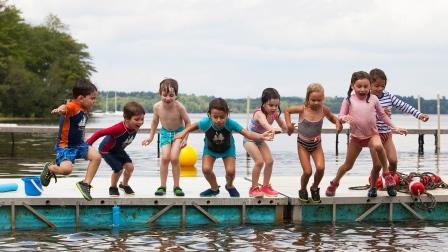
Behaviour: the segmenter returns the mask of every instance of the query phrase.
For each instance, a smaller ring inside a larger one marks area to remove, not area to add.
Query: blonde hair
[[[320,92],[324,93],[324,89],[322,85],[319,83],[312,83],[308,85],[306,95],[305,102],[305,106],[308,106],[309,97],[312,92]]]

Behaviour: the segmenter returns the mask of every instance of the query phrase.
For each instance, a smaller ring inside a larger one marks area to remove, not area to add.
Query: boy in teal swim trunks
[[[190,120],[184,106],[177,100],[178,90],[178,84],[176,80],[172,79],[163,79],[159,87],[159,92],[161,100],[153,105],[153,116],[151,124],[150,133],[149,137],[142,142],[142,145],[146,146],[150,144],[153,139],[160,121],[162,127],[160,130],[160,145],[161,151],[160,176],[161,184],[154,194],[157,196],[162,196],[166,194],[166,187],[169,163],[171,163],[174,183],[173,191],[176,196],[184,196],[184,193],[179,185],[180,175],[179,154],[181,148],[185,146],[187,140],[174,139],[175,135],[186,127],[190,125]]]

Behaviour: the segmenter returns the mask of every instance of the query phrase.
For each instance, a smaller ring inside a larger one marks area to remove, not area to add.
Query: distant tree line
[[[24,22],[19,10],[13,6],[8,5],[6,1],[0,0],[0,116],[7,117],[46,117],[50,108],[55,107],[66,99],[71,97],[71,89],[76,79],[81,78],[88,78],[95,69],[90,62],[90,57],[85,44],[79,43],[67,33],[67,28],[55,15],[49,15],[43,25],[33,26]]]
[[[95,70],[90,60],[86,45],[78,42],[68,33],[68,29],[57,16],[49,14],[44,24],[35,26],[25,23],[19,10],[4,0],[0,0],[0,117],[50,117],[49,111],[71,97],[71,89],[76,79],[90,77]],[[145,108],[147,112],[152,112],[152,105],[159,100],[159,94],[151,92],[117,92],[117,107],[115,108],[114,92],[100,92],[100,95],[95,110],[105,111],[106,107],[106,93],[109,96],[107,111],[120,110],[127,101],[133,100],[141,103]],[[203,96],[180,94],[179,99],[186,107],[190,113],[203,113],[207,111],[209,102],[214,96]],[[245,113],[247,98],[227,99],[232,113]],[[334,113],[338,113],[343,97],[326,97],[326,104]],[[281,97],[281,110],[288,106],[303,103],[303,98],[297,97]],[[436,101],[422,99],[421,103],[423,112],[432,114],[436,113]],[[260,106],[260,98],[250,98],[250,110]],[[441,103],[441,113],[447,114],[448,106],[446,98],[442,96]],[[417,102],[415,98],[411,97],[401,97],[404,101],[416,107]]]
[[[159,94],[152,92],[117,92],[117,107],[116,109],[121,111],[124,104],[128,101],[136,101],[142,104],[147,112],[152,113],[152,109],[153,104],[160,100]],[[179,94],[178,98],[186,107],[189,113],[205,113],[208,109],[208,103],[216,96],[199,96],[192,94]],[[105,112],[106,106],[106,93],[108,97],[108,106],[107,111],[115,111],[114,92],[105,92],[101,91],[96,106],[96,110]],[[247,105],[247,98],[240,98],[236,99],[226,99],[232,113],[245,113]],[[421,111],[428,114],[437,114],[436,99],[431,99],[429,100],[421,98]],[[341,104],[344,98],[342,97],[326,97],[325,104],[330,108],[333,113],[339,113]],[[288,106],[300,104],[304,103],[304,98],[298,97],[281,97],[281,109],[283,110]],[[417,98],[410,96],[396,96],[405,102],[417,108]],[[448,114],[448,101],[444,95],[440,100],[440,104],[441,114]],[[250,109],[251,111],[260,106],[261,100],[260,96],[254,98],[250,98]],[[401,113],[401,111],[395,110],[394,113]]]

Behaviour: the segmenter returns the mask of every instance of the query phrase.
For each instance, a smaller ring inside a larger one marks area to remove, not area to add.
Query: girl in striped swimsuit
[[[342,130],[342,125],[324,104],[324,89],[319,83],[313,83],[308,86],[306,96],[305,103],[301,105],[288,107],[285,111],[285,119],[289,136],[294,132],[294,124],[292,123],[290,114],[299,113],[298,133],[297,142],[299,159],[303,170],[301,178],[301,187],[299,191],[299,200],[305,202],[309,202],[307,189],[307,185],[312,173],[312,169],[310,159],[312,156],[316,169],[313,184],[310,189],[311,193],[311,200],[316,203],[320,203],[319,185],[324,173],[325,166],[324,155],[321,143],[321,133],[324,116],[336,125],[338,133]]]
[[[380,104],[384,109],[386,113],[390,118],[391,114],[391,108],[393,107],[405,113],[410,114],[422,121],[425,122],[429,120],[429,116],[422,113],[412,106],[404,102],[392,94],[385,90],[387,78],[384,72],[380,69],[375,68],[370,71],[370,75],[372,79],[371,93],[377,96],[379,100]],[[389,164],[389,170],[393,176],[397,170],[397,152],[394,143],[392,139],[392,135],[391,130],[388,125],[384,123],[381,119],[377,118],[376,126],[377,126],[380,137],[384,147]]]

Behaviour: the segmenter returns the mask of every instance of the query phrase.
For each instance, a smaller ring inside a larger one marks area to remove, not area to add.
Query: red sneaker
[[[338,184],[336,184],[332,181],[331,181],[329,186],[327,187],[326,192],[325,191],[326,196],[330,197],[335,196],[337,187],[340,185]]]
[[[270,184],[266,185],[264,185],[261,187],[261,191],[264,195],[266,197],[277,197],[279,193],[272,188]]]
[[[253,187],[252,186],[249,190],[249,196],[252,197],[259,198],[263,197],[264,193],[262,192],[261,191],[259,187],[257,186]]]

